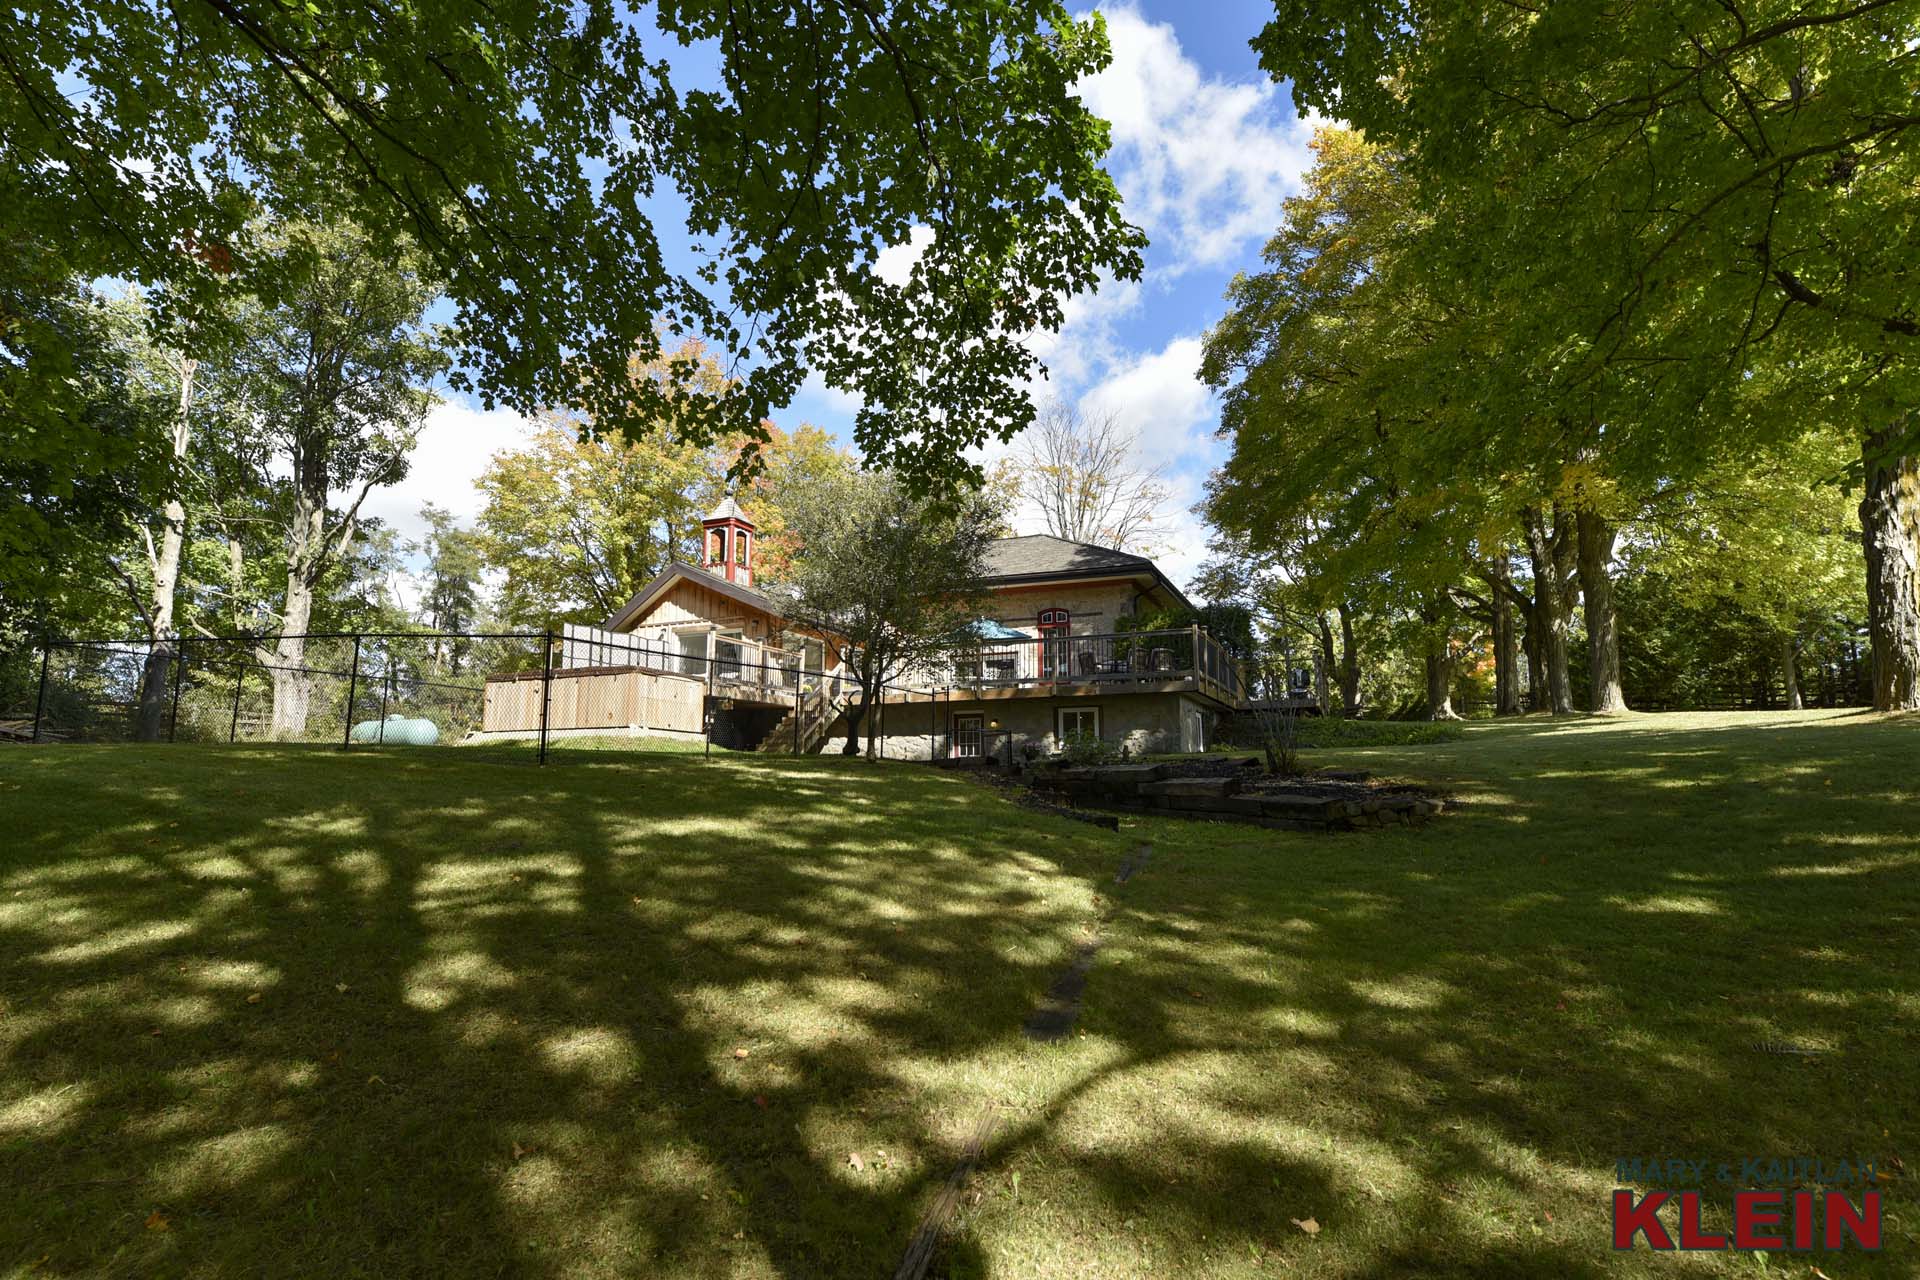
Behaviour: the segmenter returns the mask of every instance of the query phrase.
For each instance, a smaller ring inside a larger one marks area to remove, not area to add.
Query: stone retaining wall
[[[1354,786],[1356,794],[1337,796],[1313,793],[1311,780],[1303,780],[1299,791],[1255,792],[1247,789],[1243,778],[1231,776],[1170,777],[1167,765],[1130,765],[1046,768],[1036,772],[1035,788],[1056,793],[1077,806],[1161,814],[1165,816],[1245,822],[1279,829],[1333,831],[1422,824],[1442,810],[1442,801],[1413,790],[1375,790]]]

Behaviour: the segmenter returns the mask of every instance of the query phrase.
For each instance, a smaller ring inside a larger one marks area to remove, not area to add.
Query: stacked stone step
[[[1162,812],[1169,816],[1227,819],[1283,829],[1304,830],[1341,830],[1421,823],[1441,811],[1441,801],[1411,792],[1391,792],[1355,798],[1342,798],[1300,793],[1262,793],[1245,790],[1243,778],[1234,776],[1168,777],[1164,764],[1060,769],[1050,774],[1046,782],[1078,805],[1141,812]]]

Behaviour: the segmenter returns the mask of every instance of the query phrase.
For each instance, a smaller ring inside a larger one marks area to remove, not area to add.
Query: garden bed
[[[1072,807],[1159,813],[1175,817],[1243,822],[1282,829],[1334,831],[1420,825],[1441,813],[1447,801],[1443,795],[1424,787],[1375,780],[1363,772],[1331,772],[1286,776],[1267,775],[1255,757],[1221,757],[1157,763],[1096,766],[1047,765],[1035,770],[1033,788],[1046,800]]]

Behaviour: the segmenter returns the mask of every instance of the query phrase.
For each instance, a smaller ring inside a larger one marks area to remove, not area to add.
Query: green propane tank
[[[357,723],[351,728],[350,741],[358,743],[393,743],[409,745],[434,745],[439,740],[439,729],[432,720],[421,718],[407,718],[394,713],[383,721],[375,720]]]

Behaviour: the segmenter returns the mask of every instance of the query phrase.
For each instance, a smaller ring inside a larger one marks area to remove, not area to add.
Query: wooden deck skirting
[[[540,729],[544,697],[547,728],[551,731],[654,729],[696,734],[704,732],[706,684],[696,677],[638,667],[556,669],[549,674],[540,671],[489,676],[484,689],[481,733],[523,733]]]

